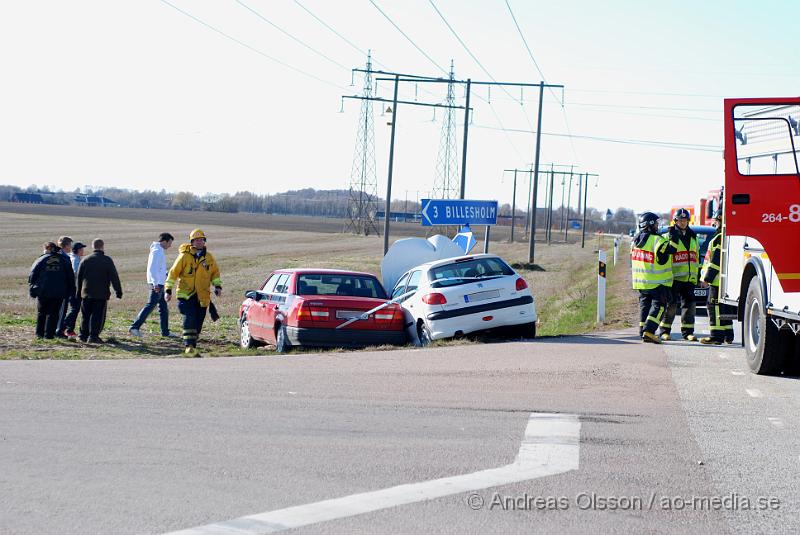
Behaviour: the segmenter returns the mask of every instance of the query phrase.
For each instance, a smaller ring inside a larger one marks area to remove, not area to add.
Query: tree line
[[[210,211],[233,213],[239,212],[336,218],[348,218],[350,194],[348,190],[318,190],[307,188],[274,194],[258,194],[247,191],[228,193],[199,195],[186,191],[175,192],[148,190],[140,191],[113,187],[103,188],[85,188],[72,191],[53,191],[46,187],[31,186],[27,188],[0,184],[0,201],[11,201],[15,193],[39,193],[47,204],[82,204],[75,198],[88,195],[105,197],[124,207],[139,208]],[[587,231],[602,230],[613,233],[626,233],[636,225],[636,214],[631,210],[620,206],[612,216],[590,207],[586,211]],[[551,220],[553,229],[563,230],[563,225],[571,226],[574,220],[582,222],[583,214],[571,209],[555,206]],[[421,209],[420,202],[395,199],[391,202],[391,212],[396,218],[398,214],[407,214],[410,221]],[[510,225],[511,205],[506,203],[499,206],[499,224]],[[540,207],[537,211],[537,229],[546,226],[547,210]],[[518,227],[524,227],[527,211],[517,207],[516,222]],[[368,198],[376,211],[384,212],[384,200],[376,197]]]

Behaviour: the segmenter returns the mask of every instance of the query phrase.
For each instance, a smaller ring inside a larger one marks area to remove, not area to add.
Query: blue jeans
[[[167,302],[165,300],[164,285],[157,285],[158,291],[151,289],[148,303],[142,308],[131,326],[131,329],[140,329],[154,308],[158,305],[160,318],[160,327],[162,336],[169,336],[170,332],[169,327],[169,315]]]
[[[75,331],[77,318],[81,305],[81,297],[69,296],[64,302],[61,308],[59,323],[57,329],[57,333],[63,334],[67,331]]]

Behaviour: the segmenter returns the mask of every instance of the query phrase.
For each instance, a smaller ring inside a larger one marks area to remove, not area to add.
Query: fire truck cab
[[[742,337],[749,367],[756,374],[798,374],[800,370],[800,243],[800,168],[798,164],[798,150],[800,143],[800,97],[779,98],[726,99],[724,103],[725,153],[725,180],[723,210],[723,242],[720,291],[721,301],[736,308],[737,317],[742,323]]]

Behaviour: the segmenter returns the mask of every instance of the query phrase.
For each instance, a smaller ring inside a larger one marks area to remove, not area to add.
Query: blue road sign
[[[469,254],[472,249],[477,244],[477,240],[474,238],[473,234],[470,229],[469,225],[464,225],[460,230],[453,239],[452,241],[457,244],[460,248],[464,250],[465,255]]]
[[[421,199],[422,226],[443,225],[495,225],[497,221],[498,201],[450,199]]]

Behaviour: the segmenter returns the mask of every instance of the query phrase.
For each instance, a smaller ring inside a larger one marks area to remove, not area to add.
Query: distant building
[[[35,204],[45,204],[45,201],[41,194],[37,193],[17,192],[11,196],[10,202],[24,203]]]
[[[119,203],[105,197],[101,196],[79,194],[74,197],[74,202],[79,205],[85,206],[98,207],[96,206],[102,207],[111,206],[115,207],[119,206]]]

